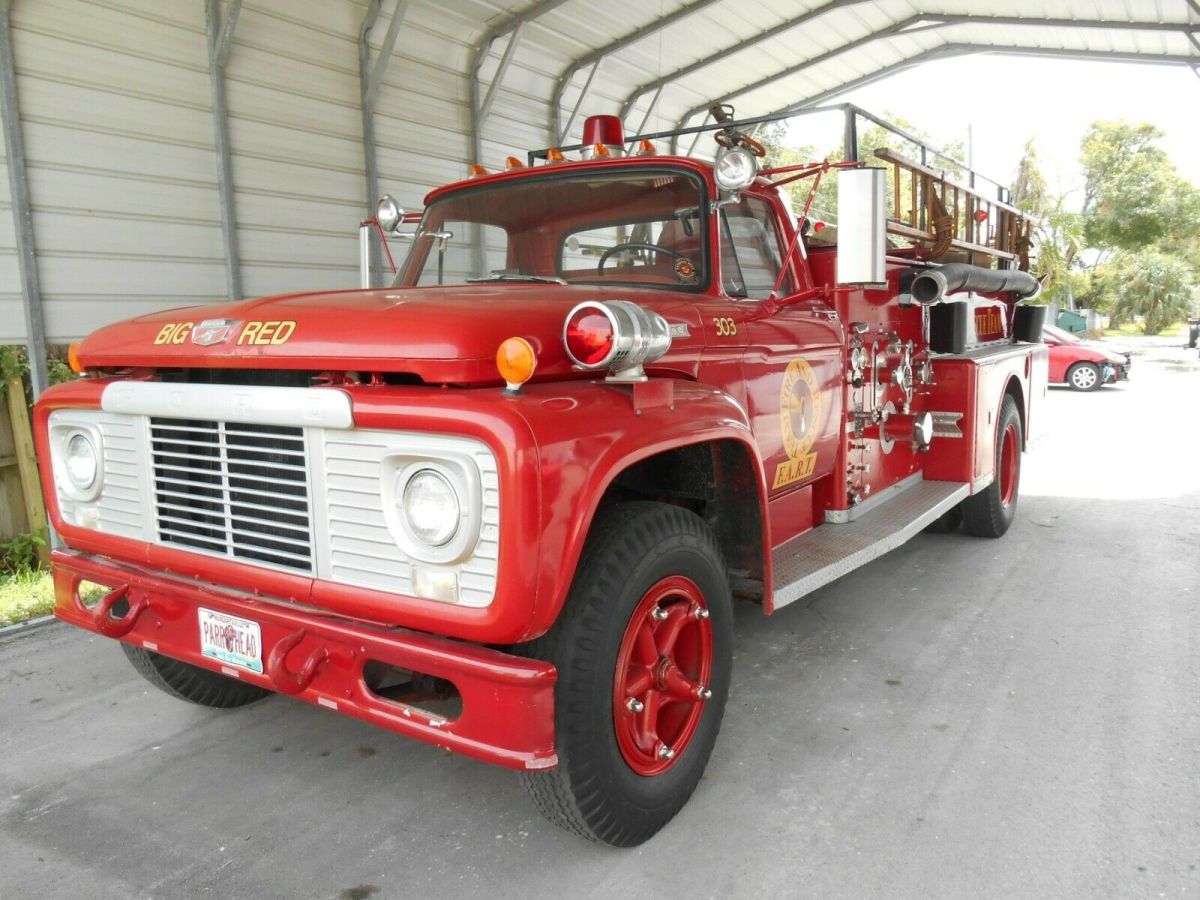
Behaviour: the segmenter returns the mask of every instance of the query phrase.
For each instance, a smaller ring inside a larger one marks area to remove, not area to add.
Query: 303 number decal
[[[737,325],[734,319],[729,317],[717,317],[712,320],[717,332],[717,336],[724,337],[735,336],[737,333]]]

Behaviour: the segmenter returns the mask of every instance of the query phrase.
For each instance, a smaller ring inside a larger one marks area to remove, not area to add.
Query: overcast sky
[[[849,101],[880,116],[891,110],[941,141],[966,140],[968,123],[973,127],[975,170],[1002,183],[1010,184],[1026,140],[1033,136],[1051,191],[1081,188],[1082,178],[1078,162],[1080,141],[1088,125],[1096,119],[1121,119],[1151,122],[1166,134],[1161,145],[1183,175],[1200,187],[1200,77],[1185,67],[1029,58],[982,54],[930,62],[834,99],[831,103]],[[801,144],[805,141],[798,123],[794,133]]]

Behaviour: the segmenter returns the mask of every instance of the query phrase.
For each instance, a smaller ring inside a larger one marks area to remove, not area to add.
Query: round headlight
[[[65,469],[71,483],[79,492],[87,492],[95,485],[98,472],[98,455],[95,445],[89,436],[80,431],[71,436],[67,443],[65,455]]]
[[[440,473],[431,469],[422,469],[408,479],[403,491],[402,502],[403,513],[412,534],[421,541],[431,547],[440,547],[449,542],[456,534],[459,526],[461,512],[459,499],[451,483]]]
[[[749,149],[739,146],[719,150],[714,163],[714,176],[717,184],[723,191],[734,192],[743,190],[753,182],[758,173],[758,160]]]
[[[403,216],[403,211],[392,196],[384,193],[377,206],[376,218],[381,228],[386,232],[393,232],[399,225]]]

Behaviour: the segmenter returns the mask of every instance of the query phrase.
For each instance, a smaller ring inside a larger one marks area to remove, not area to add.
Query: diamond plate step
[[[773,553],[774,582],[774,608],[780,608],[901,545],[969,495],[970,484],[942,481],[923,481],[849,524],[824,524],[781,545]]]

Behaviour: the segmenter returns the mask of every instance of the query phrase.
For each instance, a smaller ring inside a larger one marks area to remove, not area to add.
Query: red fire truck
[[[1038,291],[1028,268],[1028,224],[1000,193],[885,149],[863,164],[848,126],[845,161],[768,168],[750,127],[717,108],[715,162],[654,152],[656,137],[626,141],[615,116],[588,119],[584,146],[543,151],[431,192],[422,216],[406,216],[386,198],[370,225],[409,243],[391,287],[281,296],[156,313],[100,329],[71,350],[80,379],[45,391],[35,413],[47,505],[65,546],[53,552],[58,617],[119,642],[138,672],[172,696],[214,707],[239,707],[277,691],[477,759],[521,770],[537,806],[558,824],[583,836],[623,847],[647,840],[680,810],[698,783],[716,739],[732,678],[732,601],[756,603],[769,615],[934,525],[999,538],[1013,519],[1032,408],[1047,379],[1039,307],[1020,302]],[[810,205],[819,181],[837,177],[837,222],[817,221]],[[809,185],[805,209],[792,209],[787,184]],[[98,602],[80,597],[84,581],[106,588]],[[842,106],[850,127],[868,113]]]

